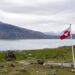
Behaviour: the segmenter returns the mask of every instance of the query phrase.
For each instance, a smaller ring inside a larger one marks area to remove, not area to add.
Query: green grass
[[[0,66],[4,66],[2,67],[0,67],[0,75],[30,75],[30,73],[26,70],[22,69],[24,68],[24,65],[22,65],[14,61],[9,61],[11,62],[4,61],[6,62],[0,62]],[[12,63],[14,66],[13,68],[11,65]]]
[[[3,61],[5,57],[5,52],[4,51],[0,51],[0,61]]]
[[[14,51],[16,56],[16,61],[22,61],[20,60],[31,61],[32,62],[33,60],[33,62],[37,60],[37,59],[41,59],[45,61],[45,62],[50,61],[63,61],[72,62],[72,55],[71,48],[66,47],[68,48],[66,48],[62,47],[60,48],[52,49],[48,49],[34,50],[28,50],[24,51],[26,50],[18,51],[20,50]],[[0,75],[36,75],[34,74],[39,75],[47,75],[52,72],[53,68],[52,70],[49,65],[45,65],[45,66],[37,64],[33,64],[27,65],[20,64],[14,61],[6,61],[5,58],[5,54],[6,52],[5,51],[1,51],[0,54],[0,71]],[[58,70],[57,71],[57,75],[67,75],[65,74],[70,75],[75,75],[75,73],[71,72],[71,68],[63,68],[58,66],[54,66],[54,69]],[[14,67],[10,67],[11,64],[13,64],[16,66]],[[3,64],[3,67],[1,67],[2,66]]]
[[[72,61],[72,55],[71,48],[65,48],[61,47],[63,48],[52,49],[48,49],[34,50],[20,51],[21,52],[17,51],[16,50],[16,54],[17,60],[21,60],[28,59],[26,58],[30,55],[28,54],[32,54],[31,57],[31,59],[35,59],[33,58],[38,59],[43,59],[47,61],[47,60],[58,61],[70,61],[68,62]],[[29,59],[30,61],[30,58]]]
[[[45,65],[45,66],[37,64],[33,64],[27,65],[20,64],[14,61],[11,61],[7,62],[0,62],[0,65],[1,65],[5,66],[1,68],[0,66],[0,74],[1,75],[36,75],[34,74],[39,75],[48,75],[54,70],[56,70],[57,75],[67,75],[65,74],[70,75],[75,75],[75,72],[71,72],[71,68],[63,68],[58,66],[54,66],[54,69],[51,69],[49,65]],[[16,66],[15,67],[11,67],[10,65],[12,64]]]
[[[26,50],[18,51],[20,50],[14,51],[14,52],[16,56],[17,59],[15,60],[29,60],[27,59],[32,60],[36,59],[34,60],[38,59],[42,59],[46,61],[50,60],[53,61],[67,61],[71,62],[72,60],[72,53],[71,48],[66,48],[62,47],[60,48],[52,49],[48,49],[34,50]],[[0,61],[5,60],[4,55],[5,57],[5,52],[0,52]],[[75,49],[74,48],[74,50],[75,50]],[[29,55],[30,54],[32,55]],[[29,57],[30,57],[30,58],[29,59]]]

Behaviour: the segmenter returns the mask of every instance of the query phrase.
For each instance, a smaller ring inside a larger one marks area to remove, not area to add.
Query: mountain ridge
[[[1,22],[0,23],[0,39],[47,39],[51,37],[49,36],[44,34],[44,33],[36,31],[31,30],[24,28],[23,28],[9,24],[8,24]]]
[[[13,25],[1,22],[0,23],[0,39],[59,39],[60,34],[59,36],[57,33],[51,32],[44,32],[46,33],[42,32],[36,31],[24,28]],[[72,34],[73,38],[74,40],[75,38],[75,34]],[[71,37],[67,38],[67,39],[71,39],[69,38]]]
[[[59,33],[51,32],[44,32],[45,35],[49,35],[50,37],[50,39],[60,39],[61,33],[57,32]],[[72,38],[75,39],[75,34],[72,34]],[[70,39],[70,36],[67,38],[65,39]]]

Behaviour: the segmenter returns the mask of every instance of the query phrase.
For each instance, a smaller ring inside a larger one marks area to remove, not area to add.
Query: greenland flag
[[[62,40],[70,36],[70,29],[72,28],[68,27],[67,29],[63,31],[63,32],[60,36],[61,41]]]

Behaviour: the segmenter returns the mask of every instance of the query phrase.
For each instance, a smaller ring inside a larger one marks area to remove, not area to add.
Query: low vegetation
[[[67,47],[60,47],[62,48],[50,49],[46,49],[32,50],[20,50],[22,51],[18,50],[14,51],[14,53],[17,61],[18,60],[29,60],[27,59],[32,60],[43,59],[45,61],[49,61],[47,60],[54,61],[65,61],[72,62],[72,51],[70,47],[69,48]],[[1,51],[0,54],[0,61],[1,61],[5,60],[5,56],[7,52],[8,51]],[[75,50],[75,49],[74,48],[74,50]]]
[[[65,74],[71,75],[75,75],[75,72],[70,71],[73,69],[71,68],[65,68],[58,66],[53,66],[53,67],[49,65],[43,65],[44,62],[52,61],[59,62],[72,62],[72,56],[71,47],[60,47],[62,48],[50,49],[32,50],[25,50],[19,51],[21,50],[11,51],[10,51],[6,52],[8,51],[1,51],[0,54],[0,75],[36,75],[34,74],[39,75],[51,75],[52,72],[56,72],[56,75],[67,75]],[[29,62],[32,64],[26,65],[22,64],[17,61],[23,61],[21,60]],[[6,56],[7,55],[7,58],[8,58],[13,55],[16,57],[14,60],[6,60]],[[10,54],[9,53],[8,52],[10,52]],[[8,56],[7,54],[9,54]]]

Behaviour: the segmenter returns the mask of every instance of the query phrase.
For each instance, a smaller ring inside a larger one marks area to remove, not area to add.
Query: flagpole
[[[74,54],[74,50],[72,42],[72,32],[71,23],[70,26],[70,30],[71,34],[69,35],[71,35],[71,39],[72,51],[73,63],[74,66],[73,66],[75,69],[75,63]]]

